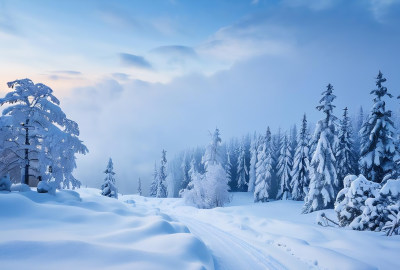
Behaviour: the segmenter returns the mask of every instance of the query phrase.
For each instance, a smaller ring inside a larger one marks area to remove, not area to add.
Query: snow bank
[[[0,264],[2,269],[165,269],[214,269],[213,259],[203,242],[190,233],[187,227],[173,220],[168,216],[153,208],[136,207],[132,204],[99,195],[101,190],[93,189],[81,189],[76,192],[66,190],[57,192],[55,196],[46,193],[40,194],[34,191],[19,193],[13,192],[0,194],[0,230],[2,234],[0,241]]]

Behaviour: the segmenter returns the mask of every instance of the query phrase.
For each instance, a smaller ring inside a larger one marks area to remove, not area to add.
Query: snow
[[[55,196],[34,191],[24,192],[0,192],[0,229],[1,233],[0,244],[0,269],[163,269],[214,269],[212,257],[203,243],[188,231],[187,227],[154,208],[136,207],[128,199],[118,200],[100,195],[100,189],[80,189],[76,192],[66,190],[57,192]]]
[[[316,218],[322,211],[316,211],[310,214],[300,214],[303,202],[293,201],[273,201],[266,203],[253,203],[253,197],[251,193],[233,193],[231,203],[225,207],[210,209],[199,209],[185,205],[183,199],[149,199],[134,195],[128,195],[122,197],[134,199],[137,206],[149,208],[158,208],[162,212],[187,225],[190,231],[204,242],[213,254],[216,269],[319,269],[400,269],[398,254],[400,250],[400,236],[387,237],[382,233],[360,231],[331,227],[324,227],[317,225]],[[323,210],[327,217],[336,221],[336,215],[333,209]]]
[[[239,193],[231,193],[231,202],[225,207],[218,207],[211,209],[200,209],[186,205],[183,198],[148,198],[137,195],[120,195],[118,200],[100,195],[100,189],[79,189],[75,191],[58,191],[55,196],[48,194],[40,194],[34,191],[20,192],[0,192],[0,230],[2,234],[0,241],[0,261],[1,269],[187,269],[253,269],[399,269],[400,236],[386,237],[383,232],[357,231],[343,228],[319,226],[316,220],[323,212],[317,211],[306,215],[300,214],[303,202],[299,201],[273,201],[265,203],[254,203],[252,194],[247,192]],[[336,221],[336,214],[332,209],[322,210],[327,217]]]

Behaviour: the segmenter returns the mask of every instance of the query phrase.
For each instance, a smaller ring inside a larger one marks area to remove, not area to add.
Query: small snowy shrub
[[[48,193],[54,195],[56,192],[56,183],[53,181],[48,182],[46,181],[40,181],[38,184],[37,188],[37,192],[40,193]]]
[[[6,175],[1,178],[0,179],[0,191],[11,191],[11,186],[12,184],[10,180],[10,176],[8,174]]]
[[[368,198],[375,198],[378,194],[379,188],[380,190],[380,185],[368,180],[362,175],[357,176],[353,175],[349,175],[344,178],[344,188],[338,193],[335,204],[335,211],[337,214],[340,226],[347,226],[358,216],[362,214],[364,208],[365,202]]]
[[[398,227],[398,216],[400,208],[400,180],[388,180],[386,184],[381,189],[375,198],[370,198],[365,201],[365,207],[361,215],[356,218],[350,225],[351,228],[358,230],[364,230],[379,231],[386,230],[388,234],[397,233],[399,232]]]

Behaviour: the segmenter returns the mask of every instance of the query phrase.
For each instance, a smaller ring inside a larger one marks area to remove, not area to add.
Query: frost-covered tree
[[[202,159],[202,163],[203,163],[206,169],[211,163],[211,165],[218,164],[222,164],[222,154],[219,150],[221,143],[222,139],[221,141],[219,130],[217,127],[212,135],[211,133],[211,141],[210,143],[206,149],[205,153]]]
[[[321,105],[317,106],[317,110],[321,111],[325,114],[325,118],[319,121],[316,128],[313,141],[318,143],[317,145],[311,161],[311,173],[309,191],[305,199],[305,204],[302,211],[304,213],[309,213],[314,211],[333,207],[333,206],[339,186],[337,176],[336,167],[335,150],[337,142],[337,138],[334,121],[337,119],[333,114],[333,108],[335,107],[332,103],[336,97],[333,93],[333,88],[331,84],[329,84],[326,91],[323,92],[320,102]]]
[[[254,187],[256,179],[256,172],[257,154],[258,142],[256,133],[254,133],[253,140],[252,138],[250,149],[251,158],[250,162],[249,179],[248,192],[254,192]]]
[[[360,158],[361,144],[360,131],[364,122],[364,113],[362,105],[353,121],[353,152],[354,158],[357,163],[354,168],[354,174],[358,175],[360,172],[358,162]]]
[[[221,148],[220,150],[221,141],[218,128],[211,137],[211,141],[206,150],[202,160],[206,170],[205,174],[200,174],[191,170],[191,178],[192,180],[187,189],[182,191],[181,194],[185,200],[190,202],[200,208],[209,208],[220,207],[229,201],[229,187],[228,182],[229,180],[223,167],[218,157],[221,157]]]
[[[157,165],[155,162],[154,166],[153,179],[150,185],[149,196],[154,197],[156,196],[157,192],[157,185],[159,180],[158,179],[158,172]]]
[[[280,155],[280,151],[282,143],[282,138],[281,129],[279,129],[277,133],[272,136],[271,151],[271,179],[270,188],[269,196],[270,194],[270,199],[276,199],[277,197],[280,186],[280,178],[278,172],[279,170],[278,163]]]
[[[104,196],[115,198],[118,198],[118,190],[116,186],[115,178],[114,177],[115,173],[113,170],[113,163],[111,158],[110,158],[106,169],[104,172],[106,175],[106,179],[105,177],[104,182],[101,187],[102,192],[100,193]]]
[[[237,186],[239,191],[242,191],[247,190],[248,184],[246,180],[248,173],[246,162],[246,156],[244,142],[243,140],[242,143],[239,149],[239,154],[237,162],[237,170],[238,182]]]
[[[189,160],[187,151],[185,151],[183,157],[181,165],[182,175],[182,181],[180,187],[180,189],[185,189],[190,181],[189,171],[190,169],[190,158]]]
[[[76,167],[75,157],[76,153],[85,154],[89,151],[79,138],[79,129],[77,123],[67,118],[59,106],[60,102],[53,94],[53,89],[41,83],[35,84],[28,78],[7,83],[11,91],[5,97],[0,99],[0,105],[9,105],[2,111],[1,124],[2,137],[6,139],[0,148],[0,175],[10,173],[12,179],[17,182],[19,177],[23,183],[28,184],[30,175],[34,174],[46,182],[52,180],[52,184],[57,188],[80,187],[80,182],[71,174]],[[52,168],[51,173],[48,168]]]
[[[391,118],[391,111],[385,108],[386,103],[383,99],[385,96],[392,97],[385,86],[382,85],[386,80],[380,70],[376,80],[377,89],[371,91],[371,94],[375,96],[373,100],[374,104],[369,114],[368,118],[364,123],[360,132],[361,134],[361,150],[359,163],[362,174],[373,181],[380,183],[391,177],[394,177],[395,168],[393,159],[395,154],[394,133],[393,122]]]
[[[160,167],[158,171],[156,195],[157,198],[166,198],[168,195],[166,183],[167,177],[167,165],[166,152],[163,148],[160,164]]]
[[[284,200],[291,199],[291,190],[290,186],[291,178],[291,174],[293,163],[292,157],[291,153],[290,142],[286,134],[285,134],[282,141],[278,163],[278,176],[280,180],[280,185],[278,193],[277,198]]]
[[[357,162],[356,161],[354,155],[352,129],[351,130],[350,120],[348,116],[348,111],[347,106],[344,110],[343,117],[340,122],[340,128],[338,138],[338,142],[336,151],[337,169],[337,175],[339,182],[339,189],[343,189],[343,180],[346,175],[356,173]]]
[[[297,127],[295,124],[290,130],[289,141],[290,147],[290,151],[292,160],[294,160],[295,154],[295,152],[297,148]]]
[[[266,202],[270,197],[270,193],[272,174],[272,163],[273,163],[271,147],[272,140],[271,133],[268,126],[265,137],[262,137],[259,139],[257,152],[256,175],[255,187],[254,194],[254,202]]]
[[[139,178],[138,181],[138,188],[137,189],[138,195],[142,196],[142,191],[141,178]]]
[[[310,173],[309,171],[310,167],[309,152],[309,148],[310,136],[308,131],[306,115],[304,114],[301,127],[298,136],[297,142],[297,146],[294,159],[292,173],[291,187],[292,191],[292,200],[303,200],[308,192],[308,190],[310,179]]]

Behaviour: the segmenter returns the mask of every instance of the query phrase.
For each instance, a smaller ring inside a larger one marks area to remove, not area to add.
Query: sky
[[[49,85],[61,102],[61,107],[69,118],[77,122],[81,132],[80,137],[89,149],[88,155],[78,157],[75,175],[85,185],[99,187],[104,179],[103,173],[109,157],[113,157],[116,178],[123,193],[136,193],[137,178],[141,177],[145,190],[150,182],[155,160],[159,161],[162,148],[167,149],[167,160],[186,148],[208,144],[209,132],[218,127],[223,140],[265,130],[268,125],[275,131],[279,128],[286,130],[293,124],[299,124],[304,113],[314,123],[323,116],[315,108],[327,84],[332,83],[337,96],[335,114],[339,117],[346,105],[353,114],[362,106],[368,111],[373,103],[369,92],[375,87],[375,77],[380,69],[388,80],[386,84],[390,92],[396,96],[400,95],[400,0],[218,0],[88,1],[8,1],[0,0],[0,95],[4,96],[8,91],[6,82],[26,78]],[[398,112],[399,102],[391,99],[388,103],[388,108]]]

